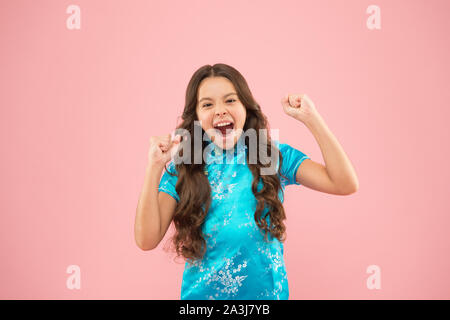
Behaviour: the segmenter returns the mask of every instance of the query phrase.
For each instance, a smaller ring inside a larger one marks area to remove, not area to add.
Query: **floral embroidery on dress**
[[[213,282],[218,282],[223,286],[215,286],[216,290],[220,291],[221,293],[232,294],[236,294],[242,285],[244,280],[249,276],[247,275],[243,275],[235,274],[242,271],[243,268],[246,268],[247,264],[246,260],[241,264],[240,264],[234,269],[235,263],[234,259],[242,253],[238,249],[238,252],[230,258],[224,257],[223,260],[227,263],[219,270],[215,270],[206,277],[205,277],[208,281],[204,284],[209,285]],[[216,293],[216,297],[220,294]],[[209,298],[213,298],[211,295]]]
[[[248,275],[243,274],[244,270],[247,266],[248,261],[244,258],[238,265],[236,262],[237,258],[243,254],[238,249],[237,253],[230,257],[223,257],[220,263],[215,263],[210,261],[207,259],[201,262],[197,262],[185,267],[185,273],[191,272],[195,267],[199,272],[200,277],[196,280],[194,285],[190,289],[194,289],[201,285],[213,288],[217,292],[213,295],[210,295],[204,298],[210,299],[214,299],[226,293],[229,297],[235,296],[238,292],[239,289],[243,284]],[[216,266],[217,264],[221,265],[219,270]]]
[[[216,175],[210,182],[212,195],[212,199],[222,200],[223,199],[233,192],[234,187],[238,184],[236,183],[228,183],[230,179],[223,176],[223,172],[220,170],[216,170]]]

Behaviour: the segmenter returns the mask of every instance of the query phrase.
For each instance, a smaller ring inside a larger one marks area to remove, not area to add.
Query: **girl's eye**
[[[228,99],[226,102],[232,101],[234,102],[237,100],[233,99]],[[203,107],[206,107],[212,104],[208,103],[206,104],[204,104]]]

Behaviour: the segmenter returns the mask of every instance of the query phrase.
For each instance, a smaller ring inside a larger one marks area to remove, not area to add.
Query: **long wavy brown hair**
[[[175,168],[178,174],[177,182],[175,187],[180,199],[176,207],[173,218],[174,225],[176,230],[172,240],[177,256],[182,256],[192,263],[196,260],[201,260],[206,252],[206,242],[202,228],[211,204],[211,189],[209,181],[204,172],[205,162],[201,160],[201,164],[195,164],[193,142],[188,147],[192,158],[189,164],[183,163],[175,164]],[[266,132],[266,136],[257,135],[257,145],[267,149],[266,154],[270,156],[273,149],[278,153],[279,168],[277,173],[284,177],[281,173],[282,157],[278,148],[271,142],[269,125],[266,117],[262,112],[260,107],[253,97],[246,81],[239,71],[226,64],[219,63],[212,65],[205,65],[201,67],[194,73],[187,86],[184,110],[181,117],[183,121],[176,128],[189,131],[190,137],[194,137],[194,121],[198,121],[196,111],[198,92],[201,81],[208,77],[225,77],[231,81],[241,102],[246,109],[246,118],[243,131],[253,128],[257,132]],[[260,168],[271,166],[261,162],[259,151],[257,147],[257,163],[250,164],[248,151],[246,157],[246,162],[253,175],[252,190],[257,202],[254,218],[266,241],[268,233],[282,242],[286,241],[284,221],[286,217],[283,206],[278,196],[279,190],[283,192],[278,174],[260,176]],[[202,152],[208,143],[202,140]],[[261,179],[264,186],[258,190],[258,184]],[[268,207],[266,215],[262,217],[263,210]],[[269,216],[270,222],[270,227],[265,219]],[[244,139],[247,150],[249,141]],[[202,128],[202,138],[205,133]],[[172,175],[166,168],[167,173]]]

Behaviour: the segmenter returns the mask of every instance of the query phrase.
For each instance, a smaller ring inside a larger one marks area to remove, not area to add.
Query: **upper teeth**
[[[225,122],[223,123],[217,124],[216,127],[226,126],[227,125],[231,124],[231,122]]]

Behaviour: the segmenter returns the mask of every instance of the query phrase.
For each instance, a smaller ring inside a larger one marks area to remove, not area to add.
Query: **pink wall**
[[[449,142],[449,102],[450,46],[448,41],[450,1],[389,1],[385,0],[307,1],[22,1],[0,1],[0,120],[1,135],[0,299],[179,299],[184,263],[172,261],[173,255],[163,250],[163,243],[155,251],[143,252],[135,245],[133,229],[138,196],[143,183],[149,136],[170,133],[183,106],[186,86],[193,72],[203,64],[228,63],[241,71],[274,128],[280,128],[280,139],[305,152],[315,161],[324,163],[319,146],[306,127],[284,114],[279,101],[284,93],[307,93],[343,147],[358,172],[360,191],[350,196],[335,196],[296,186],[286,188],[287,236],[285,255],[291,299],[450,299]],[[66,8],[75,3],[81,10],[81,29],[68,29]],[[81,272],[81,289],[69,289],[66,284],[69,265],[79,265]],[[370,30],[365,23],[372,14],[365,11],[371,4],[381,8],[381,29]],[[381,289],[368,289],[366,269],[373,264],[380,268]]]

